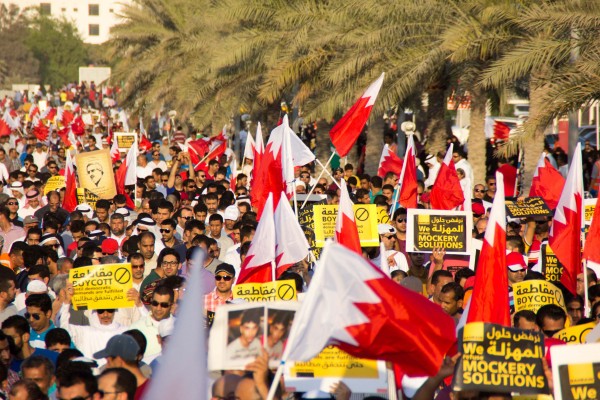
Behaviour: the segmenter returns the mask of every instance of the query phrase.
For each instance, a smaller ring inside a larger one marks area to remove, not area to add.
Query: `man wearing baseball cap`
[[[205,295],[204,300],[204,308],[205,312],[214,312],[217,307],[233,300],[232,290],[231,289],[233,285],[235,277],[235,269],[231,264],[221,263],[216,267],[215,278],[216,287],[213,291]]]
[[[149,385],[149,381],[142,373],[138,364],[137,357],[139,350],[139,346],[135,340],[129,335],[122,334],[113,336],[108,342],[105,349],[93,354],[95,359],[99,359],[106,358],[106,368],[123,368],[131,372],[136,378],[138,387],[135,398],[141,398]]]

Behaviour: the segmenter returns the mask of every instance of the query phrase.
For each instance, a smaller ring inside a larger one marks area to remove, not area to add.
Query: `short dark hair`
[[[170,300],[168,301],[173,302],[174,300],[174,291],[171,287],[164,285],[158,285],[155,289],[152,296],[157,295],[169,295]]]
[[[71,337],[69,333],[65,329],[61,328],[54,328],[50,330],[46,333],[45,339],[46,349],[55,344],[59,344],[70,345],[71,343]]]
[[[459,284],[455,282],[450,282],[445,285],[441,288],[441,293],[446,293],[453,292],[454,294],[453,299],[456,301],[462,300],[464,297],[464,291],[463,287]]]
[[[168,225],[173,229],[175,229],[177,225],[177,224],[174,219],[169,218],[164,220],[161,223],[161,225]]]
[[[48,399],[48,396],[44,394],[36,382],[30,379],[23,379],[14,383],[11,388],[11,393],[14,393],[21,386],[27,393],[27,399],[44,400]]]
[[[242,325],[248,323],[254,323],[258,325],[260,323],[260,319],[263,314],[263,313],[262,309],[258,308],[259,309],[254,308],[252,309],[248,309],[246,310],[242,313],[240,325]]]
[[[18,315],[12,315],[2,322],[1,329],[13,329],[21,336],[25,334],[30,332],[30,327],[28,322],[26,318],[22,316]]]
[[[513,317],[513,325],[514,327],[518,327],[520,318],[523,318],[528,321],[531,322],[535,322],[536,320],[536,315],[533,311],[529,310],[522,310],[517,312],[516,312]]]
[[[438,271],[434,271],[431,277],[431,284],[436,285],[439,281],[441,277],[446,277],[453,278],[452,273],[446,270],[436,270]]]
[[[78,384],[83,384],[87,393],[91,396],[97,392],[97,383],[96,379],[92,373],[91,370],[83,368],[72,367],[68,364],[57,373],[58,387],[71,387]]]
[[[51,360],[46,357],[37,355],[32,355],[24,360],[21,366],[21,372],[26,369],[38,368],[43,366],[47,375],[54,375],[54,366]]]
[[[110,203],[108,200],[104,199],[101,199],[96,202],[96,209],[100,208],[105,210],[109,210],[110,208]]]
[[[157,266],[158,266],[162,265],[163,260],[165,256],[170,255],[172,255],[176,257],[178,263],[182,262],[181,261],[179,252],[178,252],[172,248],[165,247],[159,254],[157,258]]]
[[[204,231],[206,228],[204,223],[205,222],[193,219],[186,222],[184,227],[184,231],[188,231],[190,232],[195,229],[198,229]]]
[[[25,302],[27,307],[36,307],[40,308],[42,312],[46,313],[52,310],[52,301],[49,295],[44,293],[45,294],[30,294],[27,298]]]
[[[0,292],[7,292],[11,286],[9,282],[13,282],[16,286],[16,274],[11,269],[4,267],[0,267]]]
[[[145,336],[140,330],[136,329],[132,329],[124,332],[122,333],[133,338],[137,343],[139,347],[138,357],[139,356],[143,357],[147,347],[147,340]]]
[[[209,218],[209,223],[213,221],[220,221],[218,222],[223,223],[223,218],[220,214],[216,213],[214,214],[212,214]]]
[[[116,380],[114,390],[118,392],[123,392],[127,394],[128,400],[133,400],[137,389],[137,380],[134,374],[128,370],[124,368],[110,368],[102,372],[99,377],[102,377],[111,374],[116,374]]]
[[[45,265],[33,265],[35,266],[31,266],[27,272],[27,275],[30,277],[34,275],[38,275],[42,278],[49,278],[50,276],[50,272],[49,268]]]
[[[536,323],[540,329],[543,329],[544,319],[547,318],[557,321],[562,319],[566,321],[567,316],[565,311],[560,307],[556,305],[552,304],[546,304],[539,309],[536,315]]]
[[[462,279],[467,279],[473,276],[475,276],[475,272],[469,268],[467,266],[456,271],[454,278],[455,282],[459,284]]]

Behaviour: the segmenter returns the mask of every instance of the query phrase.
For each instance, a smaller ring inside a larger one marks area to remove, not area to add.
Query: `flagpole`
[[[272,281],[275,282],[276,280],[276,268],[275,261],[271,261],[272,273]]]
[[[341,189],[340,185],[339,185],[335,179],[322,163],[320,161],[318,158],[315,158],[315,160],[322,168],[322,170],[324,170],[338,187],[339,188]],[[329,160],[328,164],[330,162]],[[333,157],[333,154],[332,155]],[[330,158],[331,160],[331,157]]]
[[[295,178],[292,182],[293,196],[294,206],[295,216],[297,220],[298,218],[298,209],[297,194],[295,182]]]
[[[316,180],[317,184],[321,178],[326,171],[326,167],[328,167],[332,159],[335,154],[333,151],[327,162],[324,167],[322,165],[322,169],[319,175]],[[316,184],[312,186],[306,198],[302,204],[300,208],[304,208],[310,196],[313,192],[315,188]],[[318,161],[317,157],[315,159]]]
[[[391,363],[387,362],[386,363],[387,374],[388,392],[388,399],[391,400],[398,400],[397,389],[395,381],[395,374]]]

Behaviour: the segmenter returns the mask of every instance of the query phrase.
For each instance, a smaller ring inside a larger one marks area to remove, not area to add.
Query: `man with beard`
[[[16,274],[8,268],[0,268],[0,324],[10,316],[17,314],[17,309],[13,303],[16,296]]]
[[[126,237],[125,230],[125,219],[123,215],[118,213],[113,213],[110,218],[110,223],[111,235],[110,237],[114,239],[118,242],[119,246],[121,246],[123,242]]]

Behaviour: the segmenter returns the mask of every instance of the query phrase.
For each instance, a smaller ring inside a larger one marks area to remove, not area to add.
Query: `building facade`
[[[22,10],[29,7],[38,7],[42,13],[59,18],[63,17],[74,24],[77,28],[84,42],[92,44],[101,44],[109,39],[110,28],[120,22],[119,14],[124,4],[131,4],[132,0],[0,0],[3,5],[15,4]]]

